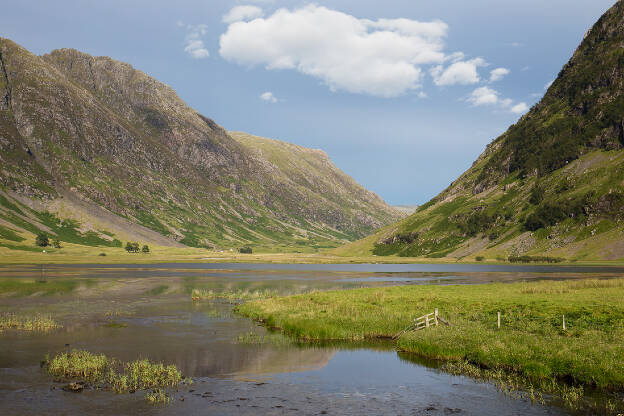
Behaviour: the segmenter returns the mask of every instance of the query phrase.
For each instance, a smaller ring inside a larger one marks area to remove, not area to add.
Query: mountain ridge
[[[362,236],[402,215],[337,169],[323,151],[324,160],[314,174],[291,168],[292,179],[280,167],[261,157],[249,144],[242,144],[216,123],[185,104],[172,88],[125,63],[106,57],[94,57],[73,49],[58,49],[42,56],[34,55],[8,39],[0,39],[0,157],[3,167],[0,171],[0,220],[35,233],[43,224],[53,233],[60,232],[62,222],[71,217],[71,209],[83,205],[105,209],[108,224],[123,231],[124,224],[135,224],[144,236],[164,242],[157,234],[170,240],[171,244],[204,247],[233,247],[248,245],[267,249],[318,248],[335,246]],[[94,241],[109,241],[111,232],[93,227],[89,231],[97,235]],[[17,221],[23,210],[38,218],[34,226]],[[297,158],[304,154],[285,143],[276,141],[276,146],[291,150],[289,157]],[[72,222],[74,240],[87,240]]]

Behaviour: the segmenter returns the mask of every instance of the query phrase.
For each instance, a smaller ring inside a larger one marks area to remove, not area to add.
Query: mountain
[[[624,2],[618,1],[586,34],[584,39],[540,102],[502,135],[493,141],[467,171],[442,192],[407,218],[364,239],[336,250],[338,254],[362,255],[371,254],[460,259],[506,259],[510,256],[542,256],[572,260],[615,260],[624,258],[624,87]]]
[[[56,50],[44,56],[34,55],[10,40],[0,38],[0,245],[25,249],[22,233],[36,233],[43,230],[66,241],[92,245],[120,245],[119,240],[136,239],[172,246],[235,247],[246,245],[267,249],[334,247],[367,234],[379,227],[397,220],[402,215],[335,167],[324,152],[239,133],[232,134],[184,103],[173,89],[127,64],[105,57],[94,57],[72,49]]]

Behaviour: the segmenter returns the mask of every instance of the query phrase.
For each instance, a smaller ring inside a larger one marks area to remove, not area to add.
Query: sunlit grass
[[[0,331],[11,329],[22,331],[45,332],[59,328],[63,326],[54,320],[50,316],[40,315],[40,314],[32,316],[23,316],[10,313],[0,314]]]
[[[55,377],[67,379],[78,379],[104,386],[118,393],[129,393],[141,390],[153,390],[145,395],[146,399],[152,403],[168,403],[169,394],[161,389],[177,387],[181,383],[193,383],[190,379],[183,379],[180,370],[174,365],[166,365],[145,359],[137,360],[125,363],[101,354],[96,354],[82,350],[74,350],[68,353],[61,353],[50,359],[46,358],[46,367],[49,374]]]
[[[237,306],[237,311],[300,340],[359,340],[394,336],[412,323],[414,318],[439,309],[440,315],[451,322],[452,326],[440,326],[402,335],[397,342],[397,349],[425,357],[457,363],[467,362],[479,368],[516,375],[526,382],[539,386],[553,381],[606,393],[624,391],[624,295],[624,279],[604,280],[592,279],[554,282],[442,286],[411,286],[320,292],[248,302]],[[569,401],[578,391],[558,389],[558,393]],[[500,310],[502,318],[501,329],[497,329],[497,314]],[[563,314],[566,320],[566,331],[562,327]]]
[[[222,291],[202,289],[193,289],[191,295],[193,301],[221,299],[227,300],[233,302],[241,300],[245,301],[263,299],[274,297],[278,294],[277,290],[266,289],[252,290],[222,290]]]

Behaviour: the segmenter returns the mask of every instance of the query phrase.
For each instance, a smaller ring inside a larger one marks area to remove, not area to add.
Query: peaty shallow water
[[[46,266],[43,276],[40,266],[0,267],[1,280],[74,280],[79,283],[72,291],[54,295],[0,296],[0,311],[27,314],[41,312],[52,316],[63,324],[63,328],[44,334],[9,331],[0,334],[0,415],[79,414],[118,415],[122,414],[189,415],[283,414],[530,415],[561,415],[567,413],[556,407],[536,405],[522,399],[510,399],[489,384],[447,374],[436,368],[436,364],[395,352],[391,343],[358,344],[296,345],[233,313],[231,304],[221,301],[191,302],[190,291],[194,288],[221,290],[274,290],[280,293],[296,293],[309,290],[404,284],[462,284],[547,278],[610,277],[618,274],[615,270],[533,269],[461,269],[421,270],[418,265],[344,265],[339,267],[299,265],[185,265]],[[103,391],[65,392],[38,365],[46,354],[52,355],[73,348],[102,353],[123,360],[142,358],[176,364],[195,384],[173,393],[173,402],[166,406],[151,406],[142,399],[142,393],[119,395]],[[249,343],[249,339],[265,339],[269,342]]]

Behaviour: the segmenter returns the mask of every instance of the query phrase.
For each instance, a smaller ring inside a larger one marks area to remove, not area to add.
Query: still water
[[[269,265],[247,264],[158,264],[150,265],[12,266],[0,267],[0,281],[27,279],[78,282],[72,290],[48,295],[36,293],[20,297],[7,293],[0,295],[0,311],[27,314],[42,312],[50,315],[63,324],[63,328],[42,335],[7,331],[0,333],[0,415],[140,414],[169,415],[305,414],[506,415],[562,415],[568,413],[555,406],[533,405],[525,400],[509,398],[489,384],[447,374],[438,369],[438,364],[395,352],[391,343],[298,345],[272,334],[269,342],[251,344],[243,340],[251,334],[260,337],[268,335],[265,329],[233,313],[233,305],[220,300],[191,302],[190,291],[194,288],[221,290],[271,289],[284,294],[318,290],[410,284],[469,284],[504,281],[622,276],[623,269],[581,267],[433,265]],[[64,392],[39,366],[43,357],[74,348],[101,353],[123,360],[142,358],[176,364],[186,377],[193,377],[195,383],[174,393],[174,401],[166,406],[150,406],[137,394],[118,395],[104,391]]]

